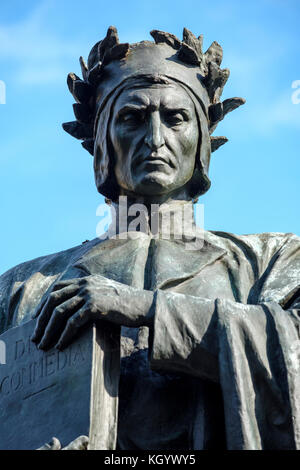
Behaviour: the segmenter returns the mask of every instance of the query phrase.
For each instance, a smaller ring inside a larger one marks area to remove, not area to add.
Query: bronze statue
[[[121,379],[119,392],[118,449],[291,449],[300,448],[300,382],[299,365],[300,249],[299,238],[292,234],[270,233],[238,236],[230,233],[206,231],[197,249],[194,236],[175,217],[184,207],[191,207],[210,186],[208,172],[211,153],[228,140],[224,137],[210,137],[217,125],[227,113],[245,102],[240,97],[219,101],[230,71],[220,68],[223,48],[216,42],[203,54],[202,41],[185,28],[182,41],[167,32],[151,31],[154,41],[120,45],[115,27],[110,27],[105,38],[94,46],[86,63],[80,58],[83,80],[73,74],[68,75],[68,86],[76,101],[74,108],[76,121],[64,125],[65,130],[83,142],[82,146],[94,156],[95,179],[98,190],[119,213],[119,197],[126,197],[129,205],[140,204],[145,208],[146,229],[122,231],[118,224],[116,237],[97,238],[78,247],[28,262],[14,268],[0,277],[0,324],[3,331],[37,316],[37,326],[32,340],[45,350],[54,344],[63,349],[91,322],[101,319],[121,326],[122,339]],[[153,203],[157,206],[158,222],[155,234],[146,213]],[[171,218],[169,238],[163,238],[161,228],[162,213],[168,213]]]

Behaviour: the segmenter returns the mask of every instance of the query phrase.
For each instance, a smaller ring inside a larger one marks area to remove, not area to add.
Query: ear
[[[102,143],[97,135],[95,142],[94,151],[94,174],[95,182],[98,192],[103,195],[108,199],[114,201],[118,198],[119,194],[119,188],[117,184],[114,172],[114,153],[112,145],[110,141],[109,137],[105,137]]]

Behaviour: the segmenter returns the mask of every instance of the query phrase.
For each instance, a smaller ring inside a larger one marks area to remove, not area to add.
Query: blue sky
[[[174,0],[131,1],[61,0],[11,0],[1,3],[0,16],[0,79],[6,83],[6,105],[0,105],[0,207],[1,211],[0,252],[0,273],[23,261],[71,247],[96,236],[96,208],[103,200],[94,187],[92,159],[80,144],[62,130],[61,123],[73,119],[72,106],[73,100],[67,89],[65,76],[72,71],[79,74],[78,56],[82,55],[86,58],[93,44],[104,36],[109,25],[117,26],[121,42],[134,42],[149,38],[150,29],[163,29],[181,37],[184,25],[197,35],[204,34],[204,47],[208,48],[212,40],[217,40],[224,48],[223,67],[230,67],[231,75],[223,94],[223,99],[235,96],[245,97],[246,105],[229,115],[218,127],[216,135],[226,135],[230,141],[212,156],[210,172],[213,188],[199,201],[205,204],[205,228],[209,230],[222,230],[240,234],[263,232],[292,232],[300,235],[299,198],[299,153],[300,105],[292,104],[292,82],[300,79],[300,0],[218,0],[212,1],[192,0],[185,2]]]

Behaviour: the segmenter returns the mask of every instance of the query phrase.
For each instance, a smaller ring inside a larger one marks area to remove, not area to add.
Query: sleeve
[[[258,305],[244,305],[228,300],[206,300],[180,294],[158,292],[156,300],[155,320],[150,359],[151,369],[185,373],[201,378],[220,382],[223,394],[228,445],[230,449],[291,449],[300,448],[300,345],[299,336],[300,322],[296,310],[284,310],[276,303],[271,302]]]
[[[214,332],[217,326],[216,301],[199,298],[193,296],[162,291],[158,290],[156,294],[154,309],[154,328],[150,342],[150,362],[152,369],[187,373],[194,376],[208,379],[215,382],[219,381],[217,350],[217,338]]]
[[[219,383],[223,394],[228,449],[300,449],[300,333],[299,256],[299,245],[295,252],[295,244],[291,244],[291,251],[285,246],[281,256],[277,256],[264,279],[261,286],[262,297],[257,296],[257,304],[247,305],[225,299],[208,300],[177,293],[158,291],[156,297],[154,326],[150,346],[150,364],[153,369],[184,373]]]

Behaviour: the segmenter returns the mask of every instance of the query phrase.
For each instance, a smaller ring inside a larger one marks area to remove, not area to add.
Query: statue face
[[[115,163],[115,174],[118,185],[123,189],[123,193],[133,193],[145,196],[156,196],[172,194],[184,187],[193,175],[199,136],[198,124],[193,102],[183,88],[173,85],[152,85],[148,87],[125,90],[118,98],[115,104],[110,129],[110,139],[114,151]]]

